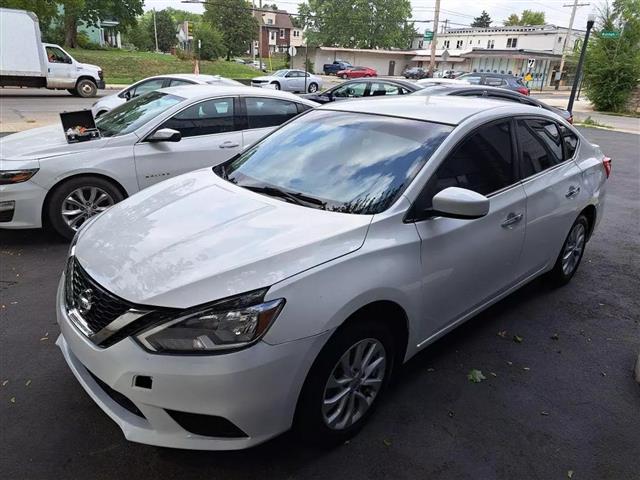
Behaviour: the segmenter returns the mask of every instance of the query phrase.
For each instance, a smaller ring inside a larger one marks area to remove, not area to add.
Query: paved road
[[[250,451],[226,453],[178,451],[127,443],[116,425],[93,403],[73,377],[54,343],[58,330],[54,317],[54,294],[68,247],[37,231],[0,232],[0,338],[1,380],[9,382],[0,388],[0,473],[10,479],[266,479],[566,479],[568,470],[574,470],[574,480],[638,480],[640,469],[640,387],[631,377],[640,342],[640,228],[637,221],[640,214],[638,136],[590,129],[585,133],[614,159],[606,216],[588,246],[580,270],[571,284],[559,290],[550,289],[543,280],[535,281],[427,349],[407,365],[370,424],[352,442],[330,451],[316,451],[285,435]],[[465,376],[472,367],[484,371],[487,381],[472,385]],[[510,340],[514,333],[525,339],[519,344]],[[507,338],[496,335],[505,329]]]

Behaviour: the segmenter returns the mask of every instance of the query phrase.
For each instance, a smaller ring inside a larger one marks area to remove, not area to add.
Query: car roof
[[[490,76],[500,78],[511,78],[515,79],[520,78],[512,74],[499,73],[487,72],[469,72],[464,74],[466,77],[466,75],[471,76],[479,76],[477,75],[486,76]]]
[[[541,109],[536,107],[483,98],[470,98],[450,96],[427,96],[407,95],[403,96],[378,97],[374,99],[361,99],[350,101],[334,102],[326,104],[317,109],[322,110],[330,110],[392,116],[453,125],[458,125],[470,116],[490,110],[503,110],[510,111],[514,114],[540,113]]]
[[[201,82],[205,83],[213,80],[220,79],[225,79],[219,75],[198,74],[180,73],[176,73],[174,74],[164,74],[148,77],[142,80],[147,80],[155,78],[171,78],[189,80],[197,82]]]
[[[368,77],[363,77],[349,80],[338,84],[332,88],[336,88],[346,84],[359,83],[386,83],[395,84],[407,87],[413,90],[418,90],[422,88],[421,86],[413,82],[408,81],[401,79],[390,78]]]
[[[243,96],[251,96],[279,98],[306,104],[312,106],[317,106],[317,103],[303,98],[288,92],[271,89],[261,89],[249,86],[245,86],[197,84],[198,85],[191,85],[170,87],[157,90],[159,91],[188,99],[199,100],[222,95]]]

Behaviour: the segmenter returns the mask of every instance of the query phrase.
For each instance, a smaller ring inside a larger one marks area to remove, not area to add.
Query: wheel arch
[[[589,223],[588,232],[587,238],[589,239],[594,231],[596,222],[597,214],[597,209],[593,204],[589,204],[579,213],[585,215]]]
[[[122,184],[110,176],[98,173],[90,172],[84,172],[82,173],[77,173],[61,179],[49,189],[42,204],[41,215],[42,226],[48,225],[48,221],[46,213],[51,197],[62,185],[71,180],[82,177],[87,177],[100,178],[113,184],[122,194],[125,199],[129,196],[127,191]]]
[[[76,80],[75,87],[77,88],[78,83],[82,80],[88,80],[95,84],[97,89],[97,82],[95,78],[89,75],[80,75]]]

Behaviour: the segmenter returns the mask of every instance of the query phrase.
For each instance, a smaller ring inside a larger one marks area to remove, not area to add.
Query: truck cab
[[[105,84],[101,68],[95,65],[81,63],[76,60],[60,46],[55,44],[44,43],[42,44],[45,54],[47,68],[46,81],[46,88],[55,89],[67,89],[72,93],[82,97],[90,97],[95,96],[97,88],[105,88]]]

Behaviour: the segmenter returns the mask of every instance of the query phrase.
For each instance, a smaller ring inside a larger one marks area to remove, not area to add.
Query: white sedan
[[[322,79],[317,76],[301,70],[293,69],[285,69],[277,71],[270,75],[256,77],[252,79],[251,86],[262,88],[269,88],[279,90],[302,93],[314,93],[321,89],[322,85]]]
[[[235,80],[222,77],[218,75],[194,74],[166,74],[146,78],[137,82],[115,94],[103,97],[92,105],[92,112],[96,118],[131,99],[142,95],[151,91],[163,88],[186,85],[205,84],[219,86],[242,86],[243,84]]]
[[[289,93],[243,87],[182,86],[158,90],[136,98],[102,116],[96,123],[101,135],[98,139],[77,143],[68,143],[61,125],[53,125],[10,135],[0,139],[0,228],[35,228],[50,226],[64,237],[71,238],[79,227],[90,217],[142,189],[162,180],[209,165],[215,165],[227,160],[258,140],[274,128],[303,112],[318,105]]]
[[[77,236],[58,290],[57,316],[61,334],[57,342],[74,376],[131,441],[178,448],[235,449],[251,447],[295,426],[306,440],[341,444],[358,431],[371,416],[396,368],[452,329],[541,274],[559,285],[569,282],[577,270],[590,237],[602,217],[611,161],[559,116],[537,107],[473,98],[406,96],[330,103],[294,119],[240,155],[217,167],[199,170],[158,184],[95,217]]]

